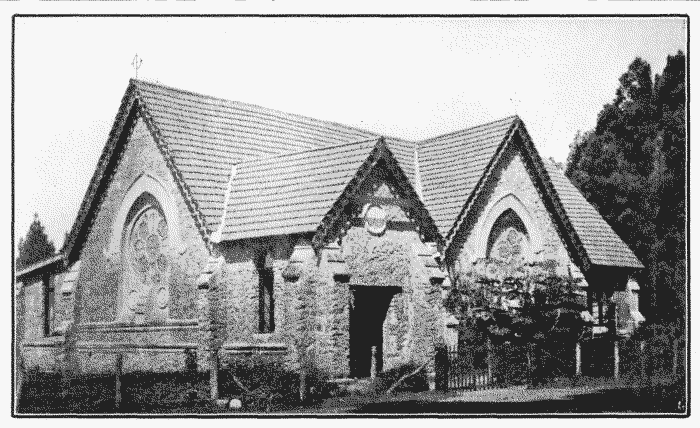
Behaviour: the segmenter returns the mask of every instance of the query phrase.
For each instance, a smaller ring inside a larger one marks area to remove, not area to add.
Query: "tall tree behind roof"
[[[45,231],[45,228],[41,222],[37,213],[34,213],[34,219],[29,228],[26,237],[19,239],[18,254],[16,261],[16,270],[18,271],[24,268],[47,259],[55,255],[56,250],[53,242],[49,240],[48,236]]]
[[[613,102],[605,105],[599,114],[595,129],[578,137],[572,146],[567,163],[566,174],[633,250],[648,268],[645,282],[651,302],[651,319],[667,319],[678,317],[685,293],[685,218],[686,146],[685,122],[686,112],[685,83],[685,56],[680,50],[676,56],[669,56],[663,73],[652,78],[650,65],[641,58],[636,58],[619,80],[620,84]]]

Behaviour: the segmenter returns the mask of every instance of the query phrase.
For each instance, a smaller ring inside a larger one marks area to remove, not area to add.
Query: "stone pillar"
[[[199,291],[198,304],[199,325],[202,336],[200,347],[201,354],[205,355],[204,360],[210,375],[210,396],[214,400],[219,398],[218,384],[219,357],[218,352],[222,341],[221,334],[222,321],[217,319],[217,315],[221,315],[219,311],[219,300],[223,285],[218,283],[221,276],[221,272],[224,262],[223,256],[216,258],[211,256],[207,265],[197,281]]]
[[[576,376],[580,376],[582,372],[581,348],[581,343],[577,341],[575,351],[576,365],[575,372]]]
[[[218,351],[219,350],[215,349],[210,350],[209,359],[210,385],[210,391],[211,399],[215,400],[219,398],[219,389],[218,378],[219,364]]]
[[[119,409],[121,405],[122,398],[121,389],[121,380],[123,369],[123,353],[117,353],[115,364],[115,408]]]

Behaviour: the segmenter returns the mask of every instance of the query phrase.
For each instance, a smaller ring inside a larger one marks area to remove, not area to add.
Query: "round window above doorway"
[[[373,234],[378,235],[382,234],[386,230],[387,224],[387,213],[381,206],[373,205],[368,208],[364,218],[365,220],[365,226],[366,230]]]

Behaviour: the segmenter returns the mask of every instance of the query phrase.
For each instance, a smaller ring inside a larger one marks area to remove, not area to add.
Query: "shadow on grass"
[[[571,414],[579,413],[592,414],[619,413],[675,413],[682,414],[686,410],[678,404],[684,402],[678,388],[670,385],[645,388],[611,388],[583,394],[567,395],[550,400],[497,402],[491,401],[442,401],[427,399],[414,399],[368,403],[357,406],[349,413],[368,414],[419,414],[423,413],[462,414]]]

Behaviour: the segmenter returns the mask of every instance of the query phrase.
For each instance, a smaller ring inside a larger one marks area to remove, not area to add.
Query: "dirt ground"
[[[319,405],[302,411],[302,413],[336,413],[376,415],[395,414],[449,414],[496,415],[541,414],[545,415],[570,414],[656,414],[681,415],[685,412],[684,401],[677,388],[662,385],[644,388],[636,387],[596,385],[579,386],[528,388],[524,386],[478,391],[463,391],[446,393],[430,392],[402,394],[390,397],[376,397],[369,401],[367,397],[337,397],[327,400]]]

